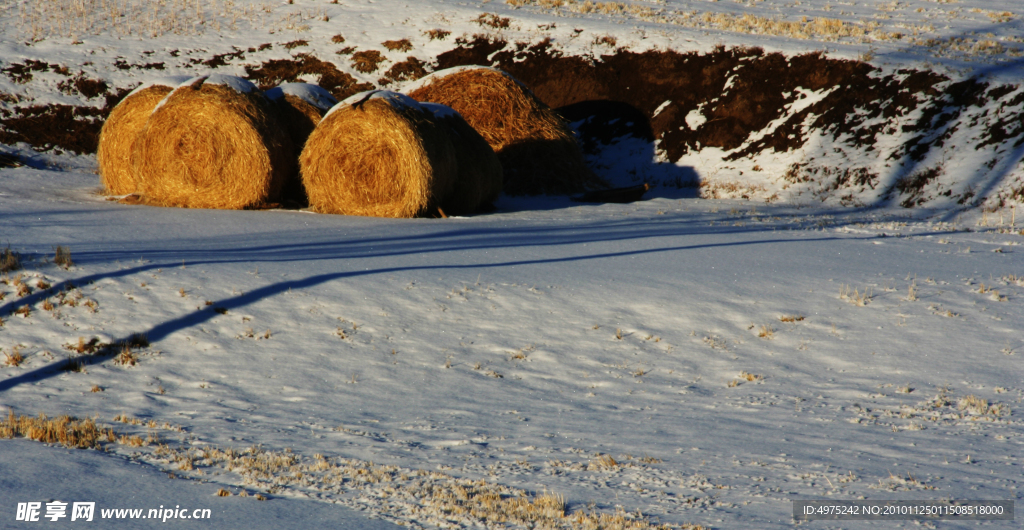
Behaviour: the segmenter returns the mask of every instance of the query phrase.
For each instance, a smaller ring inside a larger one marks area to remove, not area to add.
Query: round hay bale
[[[277,106],[280,121],[291,140],[296,154],[301,153],[307,139],[322,118],[337,102],[334,96],[319,86],[305,83],[287,83],[265,91],[265,95]],[[294,202],[304,206],[309,203],[298,172],[298,157],[294,159],[295,168],[289,173],[294,176],[286,182],[282,191],[282,200]]]
[[[155,107],[175,87],[189,78],[180,76],[159,79],[145,83],[131,92],[117,104],[108,116],[101,130],[97,154],[101,183],[108,195],[127,195],[137,191],[137,181],[131,159],[132,154],[137,137]]]
[[[433,103],[421,103],[423,107],[430,111],[448,135],[454,148],[457,166],[456,179],[451,194],[442,202],[441,207],[446,214],[455,215],[474,213],[491,204],[496,200],[503,186],[503,172],[501,163],[487,141],[454,110],[444,105]]]
[[[154,110],[140,134],[133,156],[141,192],[148,201],[171,206],[198,208],[237,209],[259,207],[276,201],[294,166],[292,145],[277,119],[272,103],[253,85],[244,79],[231,76],[215,75],[189,80],[172,91]]]
[[[600,183],[597,177],[586,168],[575,136],[564,121],[520,82],[501,70],[486,67],[470,66],[437,71],[404,89],[416,101],[439,103],[453,108],[489,143],[500,159],[504,172],[504,190],[511,195],[562,194],[575,193]]]
[[[310,207],[319,212],[381,217],[407,218],[431,214],[446,198],[455,182],[456,166],[454,149],[446,133],[435,121],[431,113],[406,96],[388,91],[370,91],[354,95],[332,108],[309,137],[300,158],[301,177],[309,198]]]

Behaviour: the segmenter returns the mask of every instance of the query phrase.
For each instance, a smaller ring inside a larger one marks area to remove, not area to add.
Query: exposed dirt
[[[377,71],[381,63],[387,60],[378,50],[364,50],[352,54],[352,63],[354,68],[361,73],[371,73]]]
[[[25,142],[40,150],[50,149],[56,147],[78,153],[93,153],[97,150],[99,134],[103,121],[110,110],[64,105],[51,105],[47,106],[35,106],[19,109],[18,115],[0,118],[0,143],[7,144]]]
[[[70,75],[68,68],[62,65],[50,64],[43,62],[29,59],[22,63],[14,63],[1,70],[16,83],[27,83],[33,79],[33,72],[43,72],[50,71],[64,75]]]
[[[370,89],[375,87],[366,83],[358,83],[356,79],[347,73],[341,71],[332,63],[321,60],[310,54],[300,53],[293,59],[283,59],[267,61],[258,66],[249,66],[245,68],[248,78],[255,83],[262,89],[268,89],[283,83],[297,81],[301,75],[319,75],[319,86],[332,94],[339,101],[361,91]]]
[[[458,48],[438,56],[438,69],[470,64],[494,66],[510,72],[533,89],[540,98],[554,108],[590,100],[609,100],[628,104],[647,116],[654,134],[670,160],[706,146],[732,150],[742,146],[754,134],[782,116],[799,95],[798,88],[808,91],[832,90],[825,99],[791,116],[771,133],[731,156],[735,159],[768,149],[783,152],[803,146],[803,123],[808,116],[817,116],[811,128],[830,131],[836,139],[847,135],[858,148],[873,144],[883,125],[863,126],[877,116],[902,116],[915,110],[925,98],[936,96],[946,78],[929,72],[904,71],[881,78],[871,75],[876,69],[864,62],[826,58],[818,52],[790,57],[756,48],[718,48],[711,53],[652,51],[637,53],[621,50],[592,59],[564,56],[546,41],[530,45],[476,37],[473,41],[461,40]],[[687,114],[699,109],[706,121],[692,129],[686,122]]]
[[[409,56],[406,60],[395,64],[390,68],[378,82],[382,86],[386,86],[392,83],[416,80],[421,78],[429,73],[426,68],[426,64],[415,57]]]

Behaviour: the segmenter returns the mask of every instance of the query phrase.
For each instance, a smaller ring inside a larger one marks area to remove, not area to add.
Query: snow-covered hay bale
[[[304,83],[287,83],[265,91],[265,95],[278,107],[281,122],[296,148],[296,152],[300,152],[306,140],[327,111],[337,104],[337,100],[327,91],[316,85]]]
[[[422,103],[423,107],[431,111],[438,123],[442,125],[453,145],[457,166],[456,179],[451,193],[441,204],[444,213],[457,215],[473,213],[494,202],[501,191],[503,183],[503,172],[501,163],[488,142],[455,111],[449,107],[434,103]]]
[[[277,113],[271,102],[253,85],[242,78],[220,75],[187,80],[164,98],[155,109],[141,132],[133,156],[142,194],[147,202],[193,208],[239,209],[260,206],[275,202],[295,165],[293,147],[277,118]]]
[[[265,91],[265,95],[277,106],[280,121],[293,144],[296,155],[294,159],[294,169],[289,173],[294,176],[287,181],[282,192],[282,200],[303,204],[307,204],[307,197],[299,177],[297,156],[302,150],[307,139],[323,117],[337,102],[334,96],[319,86],[305,83],[287,83]]]
[[[446,133],[435,121],[432,114],[409,97],[389,91],[371,91],[354,95],[332,108],[309,137],[300,158],[301,177],[309,198],[309,205],[318,212],[381,217],[407,218],[432,214],[451,191],[455,179],[456,165],[454,149]]]
[[[563,120],[521,83],[505,72],[492,68],[470,66],[437,71],[406,88],[406,92],[417,101],[439,103],[453,108],[484,138],[498,155],[504,170],[504,190],[512,195],[561,194],[580,192],[593,183],[595,176],[585,167],[579,147],[571,130]]]
[[[128,94],[111,112],[104,123],[100,133],[97,155],[101,181],[106,193],[113,195],[126,195],[137,191],[137,182],[131,158],[136,140],[153,110],[162,99],[188,77],[172,77],[145,83]]]

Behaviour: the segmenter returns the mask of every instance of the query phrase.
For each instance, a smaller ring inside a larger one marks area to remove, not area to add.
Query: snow
[[[305,83],[286,83],[265,91],[266,96],[272,100],[280,99],[287,95],[291,95],[299,98],[325,111],[330,109],[338,102],[330,93],[316,85]]]
[[[420,106],[432,113],[435,118],[448,118],[458,116],[458,112],[451,108],[445,105],[434,103],[420,103]]]
[[[241,77],[221,74],[213,74],[205,77],[203,84],[217,85],[226,86],[242,94],[259,90],[253,83]],[[201,78],[195,78],[185,82],[181,86],[189,86]]]
[[[0,440],[2,526],[13,524],[16,503],[55,499],[129,508],[178,505],[214,509],[214,521],[175,527],[276,528],[331,526],[358,528],[473,526],[472,520],[440,515],[412,499],[417,472],[433,472],[442,487],[468,478],[528,492],[562,494],[570,511],[638,512],[658,522],[721,528],[791,528],[794,499],[1022,499],[1024,271],[1020,207],[988,211],[938,203],[929,208],[845,208],[827,200],[836,190],[767,184],[755,174],[777,172],[806,157],[876,168],[888,183],[910,172],[870,153],[827,156],[824,138],[801,151],[724,162],[729,153],[709,147],[670,164],[658,163],[649,146],[623,138],[604,151],[603,168],[622,185],[656,181],[648,200],[626,205],[574,203],[566,197],[499,198],[496,213],[460,218],[396,220],[311,214],[305,211],[208,211],[122,205],[98,195],[95,157],[3,146],[27,165],[0,169],[0,243],[21,254],[25,267],[0,282],[0,349],[25,356],[19,367],[0,363],[0,412],[90,417],[124,435],[154,436],[168,447],[105,444],[106,451],[64,449],[21,440]],[[118,28],[31,40],[28,2],[0,14],[4,66],[30,59],[62,64],[122,88],[150,81],[153,71],[115,68],[115,60],[165,63],[161,75],[193,77],[204,69],[188,62],[272,42],[309,41],[295,51],[276,45],[216,70],[241,75],[246,65],[310,52],[326,60],[343,46],[380,50],[395,61],[412,54],[424,60],[453,47],[455,37],[483,32],[515,42],[552,39],[566,55],[609,52],[594,37],[611,34],[628,49],[710,50],[717,44],[758,46],[791,54],[826,49],[829,56],[855,58],[870,52],[883,70],[914,66],[1020,84],[1020,61],[1009,54],[966,54],[948,46],[953,37],[1015,45],[1021,21],[1016,2],[630,2],[677,24],[631,14],[586,13],[496,2],[297,1],[293,4],[234,3],[204,14],[206,24],[152,38]],[[693,11],[797,19],[802,16],[878,22],[880,32],[904,31],[902,39],[804,39],[730,31],[681,18]],[[243,452],[257,445],[269,454],[349,469],[364,465],[397,466],[391,483],[336,482],[311,471],[259,479],[199,457],[215,448]],[[0,91],[37,104],[90,104],[57,88],[63,77],[47,70],[25,84],[0,75]],[[134,366],[72,352],[79,339],[116,343],[135,334],[148,337]],[[979,150],[939,150],[929,156],[950,158],[950,178],[967,184],[1002,145]],[[695,199],[696,189],[668,185],[697,173],[721,199]],[[826,95],[805,88],[787,109],[792,116]],[[76,264],[66,270],[52,263],[56,245],[68,246]],[[382,41],[409,37],[415,52],[383,52]],[[484,12],[514,19],[502,30],[474,22]],[[738,197],[761,185],[754,197],[786,196],[770,203]],[[1020,160],[1020,147],[1001,151],[1005,165]],[[966,145],[967,130],[953,131],[947,145]],[[70,357],[85,363],[81,372],[59,370]],[[375,90],[371,96],[409,105],[403,97]],[[446,41],[425,36],[436,27],[453,31]],[[872,522],[846,521],[842,528],[883,528]],[[990,119],[996,109],[985,107],[965,118]],[[195,470],[180,469],[185,454],[195,456]],[[361,83],[379,78],[345,67]],[[21,297],[14,282],[19,276],[32,292]],[[1014,13],[1009,22],[994,22],[1002,10]]]
[[[165,77],[158,77],[145,81],[127,95],[130,96],[149,87],[156,86],[163,86],[175,88],[190,80],[191,78],[187,76],[169,76]]]
[[[409,109],[422,110],[420,103],[406,95],[388,90],[370,90],[355,94],[338,103],[330,109],[324,117],[325,118],[335,111],[344,108],[355,106],[369,100],[379,99],[383,100],[397,110]]]

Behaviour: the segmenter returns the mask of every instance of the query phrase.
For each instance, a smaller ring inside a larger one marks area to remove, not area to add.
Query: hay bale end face
[[[291,141],[296,154],[301,153],[307,139],[323,117],[338,102],[331,94],[317,85],[302,83],[287,83],[265,91],[265,94],[276,106],[280,122]],[[296,156],[293,169],[289,173],[293,176],[285,183],[282,193],[282,201],[305,205],[309,203],[298,173],[298,161]]]
[[[147,202],[172,206],[198,208],[239,209],[257,207],[276,202],[294,166],[292,145],[279,122],[271,102],[253,85],[244,79],[231,76],[216,75],[191,79],[177,87],[158,104],[141,132],[132,157],[140,183],[139,188]]]
[[[503,71],[486,67],[459,67],[436,72],[406,87],[405,91],[416,101],[439,103],[453,108],[489,143],[500,159],[504,172],[504,191],[512,195],[561,194],[575,193],[601,184],[598,178],[586,168],[574,135],[566,123],[521,83]]]
[[[162,99],[177,86],[189,78],[182,76],[157,79],[139,86],[118,103],[105,121],[100,134],[97,155],[101,182],[106,193],[112,195],[126,195],[137,191],[137,178],[134,173],[131,157],[138,134],[143,128],[149,116]]]
[[[309,137],[300,158],[301,177],[312,208],[319,212],[366,216],[406,218],[431,214],[451,192],[456,172],[454,149],[446,133],[435,121],[431,113],[406,96],[389,91],[371,91],[354,95],[332,108]]]
[[[454,148],[457,165],[456,179],[451,193],[441,204],[443,211],[450,215],[460,215],[473,213],[493,203],[497,198],[503,186],[503,172],[501,163],[488,142],[455,111],[449,107],[434,103],[422,103],[421,105],[432,113],[435,119],[445,130]]]

